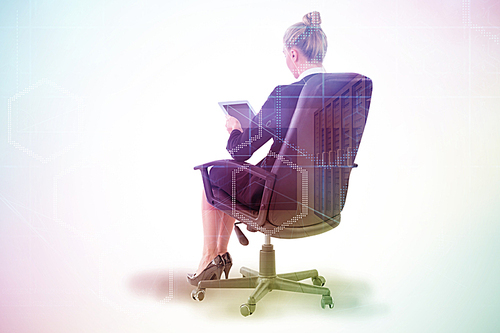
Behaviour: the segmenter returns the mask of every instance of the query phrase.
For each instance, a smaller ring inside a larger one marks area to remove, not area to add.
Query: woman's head
[[[327,50],[327,38],[320,25],[321,21],[320,13],[315,11],[305,15],[302,21],[291,26],[286,31],[283,40],[285,49],[288,51],[292,49],[298,50],[306,59],[308,63],[322,64],[322,63]]]

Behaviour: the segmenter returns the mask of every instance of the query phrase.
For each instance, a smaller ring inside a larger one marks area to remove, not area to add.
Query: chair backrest
[[[362,75],[351,73],[342,73],[338,74],[317,74],[308,80],[302,91],[284,142],[272,170],[276,175],[276,181],[270,204],[265,228],[272,231],[272,236],[282,238],[299,238],[321,233],[336,227],[340,221],[340,213],[345,204],[350,173],[355,166],[354,162],[365,126],[371,99],[372,83],[370,79]]]

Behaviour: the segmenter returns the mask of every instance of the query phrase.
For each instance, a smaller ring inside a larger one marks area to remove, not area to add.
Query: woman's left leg
[[[218,241],[217,246],[219,255],[223,255],[227,252],[227,248],[229,241],[233,228],[235,222],[234,218],[219,210],[220,216],[220,227]]]

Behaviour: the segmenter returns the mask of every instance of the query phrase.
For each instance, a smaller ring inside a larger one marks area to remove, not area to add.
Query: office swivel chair
[[[202,172],[204,187],[208,202],[246,225],[248,230],[265,233],[265,241],[260,252],[259,272],[244,267],[239,270],[243,277],[234,279],[200,281],[197,288],[192,292],[192,299],[203,301],[206,288],[255,288],[247,302],[240,306],[241,315],[248,316],[255,311],[256,303],[272,290],[279,290],[322,295],[321,308],[333,308],[334,302],[328,288],[324,287],[325,279],[316,270],[312,270],[276,275],[274,250],[269,238],[297,238],[313,236],[335,228],[340,222],[340,214],[345,203],[351,169],[358,166],[354,163],[365,125],[371,100],[372,84],[370,79],[358,74],[344,73],[339,74],[318,74],[311,78],[303,88],[289,128],[279,154],[275,154],[276,161],[270,172],[248,163],[231,160],[214,161],[194,168]],[[255,211],[235,200],[235,191],[227,193],[211,185],[208,169],[214,166],[237,166],[233,173],[244,172],[266,180],[259,209]],[[310,278],[313,284],[298,282]],[[241,233],[236,226],[237,233]]]

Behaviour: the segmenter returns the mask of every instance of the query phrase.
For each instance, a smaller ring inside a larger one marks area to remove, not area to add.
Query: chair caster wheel
[[[326,279],[322,276],[319,276],[312,278],[312,283],[317,286],[324,286],[326,282]]]
[[[193,300],[202,301],[204,299],[205,293],[205,289],[196,289],[191,292],[191,296]]]
[[[240,306],[240,312],[244,317],[251,315],[255,310],[256,306],[257,305],[253,304],[254,305],[246,303]]]
[[[332,297],[330,296],[322,296],[321,303],[321,307],[324,309],[328,306],[331,310],[334,306],[334,302]]]

